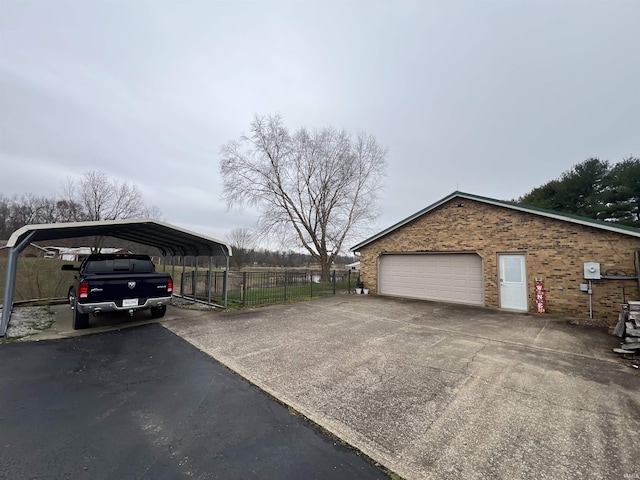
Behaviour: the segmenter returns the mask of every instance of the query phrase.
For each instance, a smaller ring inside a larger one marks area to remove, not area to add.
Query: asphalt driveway
[[[507,479],[638,478],[640,474],[640,376],[610,353],[616,339],[601,330],[572,326],[546,317],[432,303],[351,295],[246,311],[211,314],[183,321],[165,322],[166,327],[400,475],[414,479],[503,478]]]
[[[205,354],[156,323],[103,333],[36,342],[0,344],[0,479],[169,479],[184,478],[207,479],[343,479],[348,478],[371,479],[388,477],[369,461],[319,430]],[[59,329],[53,335],[61,335],[65,330]]]

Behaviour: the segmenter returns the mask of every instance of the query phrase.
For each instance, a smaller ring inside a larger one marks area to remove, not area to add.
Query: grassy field
[[[60,260],[53,259],[18,257],[15,294],[14,301],[66,297],[69,286],[72,284],[74,272],[70,271],[62,271],[61,266],[66,263],[71,263]],[[4,293],[4,287],[6,279],[6,274],[7,258],[0,258],[0,292]],[[2,296],[0,296],[0,302],[2,302]]]

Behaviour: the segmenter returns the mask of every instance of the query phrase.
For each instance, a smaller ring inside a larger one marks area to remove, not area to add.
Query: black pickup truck
[[[78,268],[72,265],[63,265],[61,269],[78,271],[74,285],[69,288],[68,297],[73,313],[73,329],[82,329],[88,326],[90,313],[97,317],[105,312],[126,311],[131,315],[137,310],[150,309],[152,317],[157,318],[164,316],[167,304],[171,301],[173,282],[169,274],[155,272],[155,267],[148,255],[126,255],[92,254],[85,259]]]

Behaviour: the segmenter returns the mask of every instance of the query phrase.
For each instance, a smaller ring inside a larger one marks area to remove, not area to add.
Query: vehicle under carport
[[[195,257],[197,262],[198,257],[207,257],[209,261],[209,272],[211,273],[213,257],[221,256],[225,258],[225,278],[222,307],[226,309],[228,298],[227,287],[228,283],[229,259],[232,254],[232,249],[227,243],[180,228],[154,219],[129,219],[121,220],[26,225],[15,231],[7,241],[8,256],[5,287],[0,322],[0,336],[5,336],[10,319],[15,293],[15,282],[18,256],[30,243],[63,239],[97,236],[111,237],[157,248],[161,252],[166,266],[166,258],[171,257],[172,276],[174,276],[176,255],[182,257],[183,271],[186,264],[185,257]],[[205,302],[211,303],[210,296]]]

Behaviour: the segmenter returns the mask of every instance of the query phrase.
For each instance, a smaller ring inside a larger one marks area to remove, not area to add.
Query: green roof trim
[[[395,230],[409,223],[419,217],[431,211],[445,203],[455,198],[467,199],[498,206],[555,219],[583,225],[631,236],[640,237],[640,229],[633,227],[589,218],[580,216],[526,205],[515,202],[494,199],[490,198],[458,191],[456,191],[451,194],[393,225],[372,236],[351,248],[350,251],[354,252]]]

